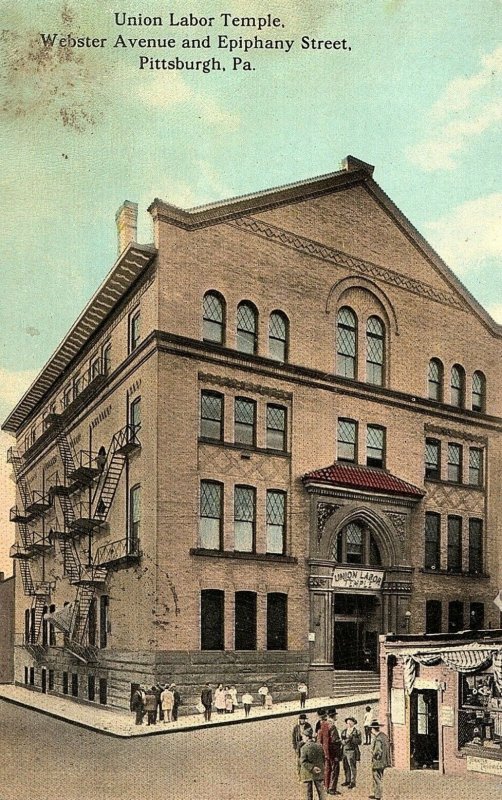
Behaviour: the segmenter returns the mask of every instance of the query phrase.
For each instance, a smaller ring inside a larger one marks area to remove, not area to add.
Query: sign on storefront
[[[384,576],[384,571],[374,570],[367,570],[355,568],[349,568],[335,567],[333,571],[332,580],[332,588],[347,589],[376,590],[381,588]]]
[[[473,756],[467,756],[467,770],[490,774],[498,775],[502,776],[502,761]]]

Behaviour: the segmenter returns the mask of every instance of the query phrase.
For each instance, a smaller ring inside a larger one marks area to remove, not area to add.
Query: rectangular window
[[[72,386],[70,385],[64,389],[62,402],[63,408],[67,408],[71,403],[73,398],[72,397]]]
[[[140,534],[141,512],[141,489],[140,485],[131,486],[129,497],[129,519],[128,542],[128,552],[132,554],[137,554]]]
[[[277,405],[267,404],[266,429],[266,444],[267,448],[275,450],[284,451],[287,449],[286,444],[286,408]]]
[[[35,669],[34,667],[30,667],[29,670],[29,684],[32,686],[36,685],[35,684]]]
[[[132,353],[136,349],[139,344],[140,340],[140,313],[139,309],[134,310],[129,317],[129,353]]]
[[[267,539],[267,553],[283,554],[285,551],[285,529],[286,493],[279,491],[267,490],[266,509]]]
[[[374,467],[383,468],[385,463],[385,429],[379,426],[367,425],[367,465]]]
[[[111,368],[111,345],[109,344],[104,347],[102,354],[103,372],[105,376],[109,375]]]
[[[469,627],[473,630],[479,630],[484,628],[484,603],[480,602],[470,602],[470,612]]]
[[[69,686],[68,679],[68,672],[64,671],[62,674],[62,688],[63,694],[67,695]]]
[[[440,633],[442,626],[442,605],[441,601],[435,600],[426,600],[426,633]]]
[[[235,593],[235,650],[256,650],[257,636],[256,638],[257,620],[257,596],[255,592],[241,591]]]
[[[33,606],[30,610],[30,643],[35,644],[37,640],[37,629],[36,610]]]
[[[248,446],[254,446],[256,439],[256,405],[254,401],[243,398],[235,398],[234,416],[235,424],[234,439],[235,443]]]
[[[428,512],[425,515],[425,558],[424,565],[426,569],[432,569],[436,570],[440,568],[440,515],[436,513]]]
[[[99,356],[94,358],[91,362],[90,369],[90,377],[91,381],[93,380],[100,375],[101,370],[100,369],[100,360]]]
[[[201,406],[200,433],[201,437],[213,440],[223,441],[223,434],[224,404],[222,395],[216,393],[205,391],[201,391]]]
[[[201,650],[224,650],[224,591],[208,589],[201,591]]]
[[[75,377],[74,381],[74,385],[73,394],[74,398],[77,398],[81,392],[83,387],[83,375],[79,375]]]
[[[212,481],[201,481],[200,488],[200,506],[199,529],[199,546],[207,549],[220,550],[223,546],[223,517],[222,513],[223,501],[223,485]]]
[[[139,431],[141,427],[141,398],[137,396],[131,403],[129,409],[129,424],[133,435],[136,435]]]
[[[107,678],[99,678],[99,700],[100,704],[105,705],[107,704]]]
[[[450,443],[448,445],[448,481],[458,483],[462,483],[462,449],[461,445]]]
[[[56,646],[56,629],[53,623],[49,622],[49,646],[54,647]],[[49,608],[49,613],[55,613],[56,609],[55,604],[51,604]]]
[[[24,683],[27,685],[29,682],[29,671],[27,666],[25,666],[24,669]]]
[[[352,420],[339,418],[337,428],[337,460],[345,462],[356,463],[357,451],[357,423]]]
[[[45,648],[48,644],[48,621],[44,618],[48,611],[48,606],[44,606],[42,612],[42,644]]]
[[[473,574],[478,574],[483,572],[483,522],[479,519],[469,519],[469,572]]]
[[[97,630],[97,600],[94,596],[91,601],[89,608],[88,621],[88,642],[90,646],[96,646]]]
[[[235,486],[234,493],[234,550],[244,552],[254,552],[255,548],[255,520],[256,492],[254,488],[243,486]]]
[[[462,518],[455,516],[448,516],[448,534],[447,557],[447,569],[451,572],[462,572]]]
[[[479,448],[469,448],[469,484],[475,486],[483,486],[483,450]]]
[[[269,593],[267,596],[267,650],[287,650],[287,630],[288,626],[287,617],[287,595],[284,593]]]
[[[77,673],[72,673],[72,696],[74,697],[78,697],[79,691],[79,677]]]
[[[464,604],[460,601],[451,601],[448,606],[448,633],[454,633],[464,629],[464,622],[463,618],[464,612]]]
[[[425,446],[425,479],[435,479],[439,480],[441,477],[441,461],[440,457],[441,451],[441,445],[439,440],[427,438]]]
[[[103,594],[100,598],[100,630],[99,645],[102,650],[107,647],[108,640],[109,612],[109,597]]]
[[[48,687],[49,691],[53,691],[55,686],[55,674],[53,669],[49,669],[48,674]]]
[[[94,701],[95,699],[95,676],[93,675],[88,675],[88,697],[89,701]]]

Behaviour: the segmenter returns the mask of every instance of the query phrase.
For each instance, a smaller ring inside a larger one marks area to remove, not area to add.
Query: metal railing
[[[95,566],[101,566],[129,558],[138,558],[140,555],[139,539],[131,542],[128,538],[118,540],[101,545],[97,550],[95,555],[94,562]]]

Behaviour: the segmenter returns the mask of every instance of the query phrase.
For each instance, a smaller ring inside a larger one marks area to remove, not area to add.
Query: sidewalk
[[[57,696],[39,693],[23,687],[9,684],[0,684],[0,699],[105,735],[122,738],[160,735],[190,730],[243,723],[250,724],[258,720],[297,715],[300,711],[298,700],[278,703],[266,712],[257,704],[252,707],[249,719],[244,718],[244,710],[240,708],[233,714],[219,715],[214,711],[210,722],[205,722],[201,714],[182,716],[175,722],[168,723],[158,722],[153,726],[147,726],[146,721],[140,726],[135,725],[133,713],[108,708],[98,705],[88,705]],[[364,694],[357,694],[345,697],[330,698],[328,697],[307,699],[305,711],[311,712],[321,707],[335,706],[339,708],[345,706],[363,705],[378,702],[379,692]]]

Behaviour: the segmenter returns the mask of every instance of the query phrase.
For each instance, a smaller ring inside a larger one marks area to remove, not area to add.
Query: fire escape
[[[7,454],[7,462],[12,464],[16,482],[22,504],[22,508],[15,506],[10,510],[10,520],[17,524],[18,532],[18,541],[10,548],[10,556],[18,561],[24,594],[33,598],[30,611],[31,627],[29,639],[23,642],[24,646],[37,661],[44,658],[46,650],[45,646],[40,642],[44,608],[50,601],[51,584],[46,581],[35,581],[29,561],[52,547],[51,537],[39,536],[29,528],[29,524],[37,517],[44,514],[50,508],[51,502],[50,497],[42,492],[32,492],[26,476],[23,471],[23,462],[20,452],[11,447]]]
[[[122,560],[123,549],[115,546],[127,540],[104,545],[97,550],[94,560],[85,565],[81,561],[75,542],[83,534],[91,534],[105,524],[128,456],[140,446],[132,426],[127,425],[114,435],[107,453],[102,455],[80,450],[79,457],[74,456],[60,417],[53,415],[57,430],[57,442],[64,469],[64,480],[60,481],[58,476],[52,483],[50,492],[58,498],[65,524],[55,532],[63,558],[64,574],[77,589],[70,626],[65,636],[65,649],[80,660],[86,663],[97,660],[97,647],[88,643],[89,612],[97,589],[105,583],[110,565]],[[73,503],[72,493],[88,488],[91,492],[92,484],[96,484],[89,503]]]

